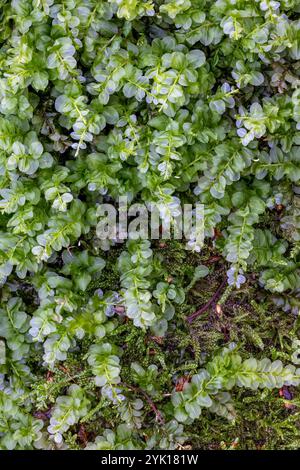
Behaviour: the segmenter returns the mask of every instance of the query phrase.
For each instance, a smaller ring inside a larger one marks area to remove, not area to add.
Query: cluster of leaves
[[[300,271],[299,147],[300,115],[300,8],[298,0],[62,0],[0,0],[0,394],[0,444],[2,448],[65,448],[75,445],[70,436],[78,435],[79,445],[88,449],[175,448],[187,441],[186,427],[206,409],[231,420],[235,417],[230,389],[236,387],[272,389],[298,385],[300,372],[293,366],[283,366],[277,357],[248,359],[233,350],[216,351],[209,362],[195,338],[175,354],[171,342],[169,350],[177,370],[166,365],[167,350],[162,356],[159,345],[179,328],[185,329],[186,298],[190,289],[210,272],[200,262],[179,275],[179,267],[170,273],[166,256],[147,240],[129,240],[123,245],[97,239],[98,205],[126,195],[130,201],[156,205],[165,221],[177,218],[179,201],[204,204],[206,244],[223,257],[230,289],[239,289],[254,276],[258,285],[272,294],[275,305],[292,315],[299,312]],[[193,365],[186,357],[192,344],[195,356]],[[65,377],[58,376],[75,356],[78,362],[65,368]],[[93,432],[80,432],[83,425],[93,426]],[[147,356],[139,356],[132,344]],[[37,378],[42,382],[34,391]]]

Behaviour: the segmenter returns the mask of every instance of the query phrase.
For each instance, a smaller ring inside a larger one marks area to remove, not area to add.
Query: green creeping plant
[[[0,403],[0,449],[176,449],[195,441],[203,446],[211,423],[240,423],[241,394],[267,397],[268,404],[281,419],[269,389],[297,390],[300,373],[290,362],[297,364],[296,346],[298,327],[300,276],[300,186],[300,0],[0,0]],[[174,223],[180,203],[203,204],[205,240],[202,250],[191,240],[188,252],[180,241],[130,239],[100,240],[97,236],[100,203],[117,204],[120,196],[126,196],[131,203],[156,204],[162,218]],[[235,324],[252,314],[253,302],[261,306],[257,325],[242,326],[238,344],[233,348]],[[294,429],[293,413],[284,421],[276,422],[273,429]],[[249,346],[245,332],[258,340]],[[223,293],[218,291],[226,279],[229,284]],[[275,334],[270,326],[275,310]],[[229,426],[219,440],[221,449]],[[199,318],[188,327],[186,318]],[[191,317],[198,304],[201,314]],[[190,429],[200,427],[196,438]],[[269,359],[260,356],[262,349]]]
[[[242,361],[241,356],[226,349],[224,349],[221,355],[217,356],[202,369],[196,374],[192,376],[190,383],[186,384],[182,392],[174,391],[172,395],[172,401],[175,411],[175,418],[181,422],[192,421],[198,418],[201,413],[201,409],[206,407],[219,414],[231,418],[228,409],[228,403],[230,403],[230,396],[227,391],[232,389],[235,386],[249,388],[255,390],[259,388],[279,388],[285,385],[299,385],[299,368],[297,371],[295,366],[289,366],[283,367],[282,362],[279,360],[272,362],[266,358],[259,360],[252,358]]]

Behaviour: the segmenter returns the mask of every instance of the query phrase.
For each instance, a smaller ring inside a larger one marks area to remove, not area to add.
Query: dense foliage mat
[[[0,388],[0,448],[5,449],[72,449],[299,448],[300,362],[299,320],[300,160],[300,0],[0,0]],[[119,196],[127,196],[130,202],[155,203],[164,219],[173,220],[181,203],[203,203],[205,215],[205,244],[201,250],[191,242],[187,251],[185,241],[101,240],[97,237],[98,206],[105,201],[116,205]]]

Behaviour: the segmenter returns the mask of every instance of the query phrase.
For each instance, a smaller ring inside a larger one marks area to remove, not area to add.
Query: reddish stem
[[[188,323],[192,323],[196,318],[207,310],[215,301],[219,296],[223,288],[226,284],[227,280],[225,279],[224,279],[219,287],[212,297],[206,304],[189,316],[187,318]]]
[[[144,397],[152,409],[156,416],[156,419],[159,424],[164,424],[165,422],[162,414],[158,409],[153,401],[147,394],[144,390],[139,387],[137,387],[124,383],[119,384],[122,385],[127,388],[138,393],[141,393]]]

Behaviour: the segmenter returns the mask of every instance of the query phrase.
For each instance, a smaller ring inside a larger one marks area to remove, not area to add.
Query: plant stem
[[[207,310],[216,300],[220,295],[222,290],[226,284],[226,279],[224,279],[217,290],[212,297],[206,304],[189,316],[187,317],[187,321],[188,323],[192,323],[196,318]]]

